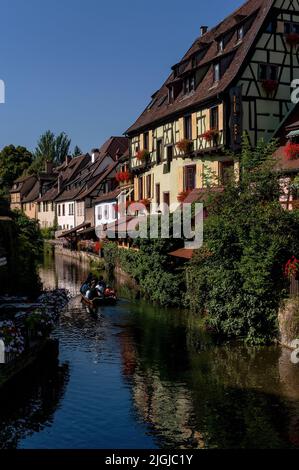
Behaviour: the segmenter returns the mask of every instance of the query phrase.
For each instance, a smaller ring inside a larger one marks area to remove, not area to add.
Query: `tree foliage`
[[[277,332],[277,314],[280,303],[286,292],[286,284],[283,275],[283,265],[294,254],[299,254],[299,212],[286,212],[279,203],[280,186],[278,173],[274,171],[272,157],[275,143],[267,144],[261,141],[256,149],[252,149],[245,137],[240,161],[241,169],[241,180],[232,182],[225,190],[222,196],[210,202],[209,216],[204,225],[204,246],[197,252],[191,265],[187,271],[187,299],[192,309],[206,317],[207,323],[219,333],[232,337],[244,336],[250,343],[262,343],[272,340]]]
[[[52,162],[56,165],[62,164],[69,153],[71,142],[67,135],[63,132],[56,136],[52,131],[48,130],[44,134],[40,136],[34,154],[34,159],[33,163],[30,168],[30,173],[37,173],[43,170],[46,161]]]
[[[19,178],[30,166],[33,158],[31,152],[24,147],[20,146],[9,145],[9,146],[4,147],[0,153],[0,195],[6,196],[13,183],[15,179]]]

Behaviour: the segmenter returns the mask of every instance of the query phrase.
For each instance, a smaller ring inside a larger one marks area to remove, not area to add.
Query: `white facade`
[[[60,202],[56,204],[58,228],[61,230],[69,230],[75,227],[75,205],[74,201],[66,201],[64,202]]]
[[[85,202],[83,201],[76,201],[75,204],[75,227],[76,227],[84,223],[85,221]]]
[[[50,228],[54,227],[55,219],[55,206],[53,202],[41,202],[39,205],[37,215],[38,220],[40,224],[41,228]]]
[[[118,219],[118,216],[116,210],[115,212],[116,201],[114,200],[112,201],[107,201],[99,203],[95,205],[95,224],[96,228],[98,226],[112,223]]]

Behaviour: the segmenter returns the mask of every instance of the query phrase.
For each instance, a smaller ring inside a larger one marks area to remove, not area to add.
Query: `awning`
[[[88,228],[83,230],[79,230],[81,231],[77,233],[77,236],[85,235],[91,233],[95,231],[95,227],[90,227]]]
[[[186,259],[190,260],[193,256],[194,250],[192,249],[182,248],[170,253],[169,254],[169,255],[174,257]]]
[[[299,136],[299,129],[297,130],[291,131],[288,135],[287,133],[287,138],[291,138],[294,137]]]
[[[74,234],[78,231],[90,226],[92,224],[90,223],[84,223],[70,230],[63,232],[60,236],[59,234],[58,238],[63,238],[70,235]]]

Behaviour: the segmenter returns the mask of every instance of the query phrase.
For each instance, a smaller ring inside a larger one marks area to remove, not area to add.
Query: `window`
[[[167,163],[170,164],[172,162],[173,158],[173,146],[171,145],[169,146],[167,146]]]
[[[268,80],[272,80],[276,81],[278,78],[278,67],[277,65],[265,64],[259,64],[259,80],[263,80],[261,81]]]
[[[59,203],[58,208],[58,216],[61,216],[61,206]]]
[[[237,33],[237,41],[242,41],[244,37],[244,26],[242,26],[238,28]]]
[[[284,29],[286,34],[289,34],[294,33],[299,34],[299,23],[286,22],[284,25]]]
[[[151,192],[151,188],[152,180],[151,175],[147,175],[146,178],[146,190],[147,198],[149,198],[149,200],[152,196]]]
[[[220,53],[224,51],[224,39],[220,39],[218,42],[218,52]]]
[[[219,82],[220,78],[220,63],[216,63],[215,65],[214,63],[214,78],[213,76],[214,82]]]
[[[188,116],[184,118],[184,131],[185,139],[191,140],[192,138],[192,127],[191,116]]]
[[[186,166],[184,169],[184,189],[188,191],[188,190],[192,190],[195,189],[196,185],[196,165],[189,165],[191,166]]]
[[[169,103],[172,103],[174,100],[174,86],[170,86],[169,91]]]
[[[169,206],[170,206],[170,193],[168,192],[164,192],[163,195],[163,203]]]
[[[210,113],[210,125],[211,129],[215,129],[218,130],[219,128],[219,110],[218,106],[211,108]]]
[[[65,204],[62,204],[62,216],[65,216]]]
[[[104,218],[107,219],[109,218],[109,206],[107,205],[105,205],[104,212]]]
[[[184,79],[184,93],[187,94],[195,90],[195,75],[193,74]]]
[[[145,133],[144,134],[144,149],[148,150],[149,148],[149,133],[147,132]]]
[[[99,206],[98,209],[98,220],[101,221],[103,217],[102,212],[102,206]]]
[[[163,142],[160,138],[158,141],[157,139],[157,164],[160,164],[162,160],[163,152]]]
[[[156,202],[159,206],[161,202],[161,195],[160,188],[160,184],[156,184],[155,190]]]
[[[266,29],[266,32],[269,33],[274,33],[276,32],[277,24],[275,20],[271,20],[273,21],[270,21]]]
[[[74,204],[72,203],[73,204],[69,204],[69,214],[70,216],[74,215]]]

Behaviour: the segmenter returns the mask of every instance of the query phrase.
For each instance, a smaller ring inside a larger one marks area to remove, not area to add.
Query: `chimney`
[[[72,156],[68,155],[67,155],[65,159],[65,166],[66,166],[71,162],[72,158]]]
[[[208,29],[208,26],[201,26],[200,30],[201,36],[203,36],[207,33]]]
[[[91,161],[93,164],[98,157],[99,155],[99,149],[92,149],[91,152]]]
[[[63,177],[60,173],[58,177],[58,195],[61,192],[63,184]]]
[[[48,174],[52,174],[53,172],[54,165],[53,162],[49,161],[46,161],[45,164],[45,173]]]

